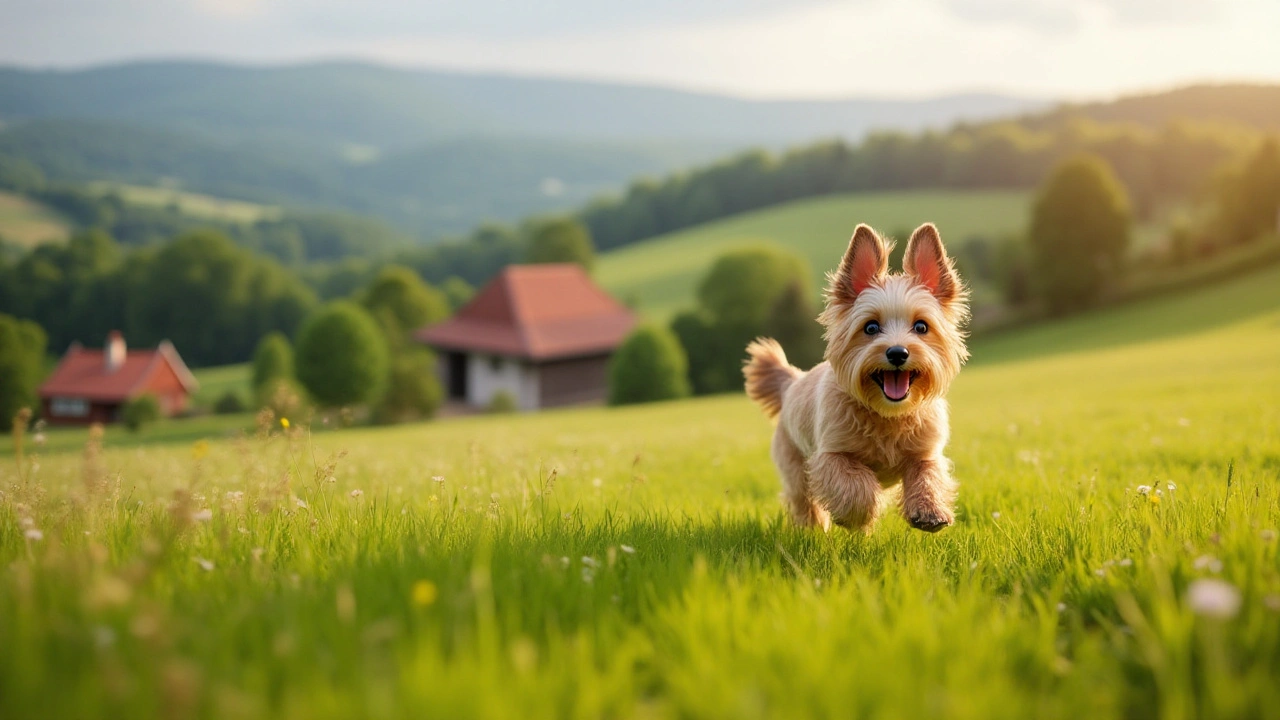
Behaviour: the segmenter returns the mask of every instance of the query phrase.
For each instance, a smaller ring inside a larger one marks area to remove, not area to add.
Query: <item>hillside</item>
[[[1276,575],[1280,406],[1266,390],[1280,384],[1280,295],[1255,291],[1280,284],[1280,270],[1182,298],[1110,310],[1055,327],[1061,339],[1023,335],[1021,356],[964,369],[953,388],[951,457],[960,486],[957,523],[934,536],[914,531],[890,510],[871,534],[798,530],[783,516],[768,448],[772,425],[741,395],[623,408],[596,408],[345,431],[270,428],[230,438],[204,420],[156,427],[172,445],[109,428],[102,449],[79,431],[54,431],[38,458],[38,486],[24,485],[19,462],[0,462],[0,566],[0,673],[8,716],[16,718],[197,716],[254,718],[355,717],[377,705],[386,716],[501,717],[991,717],[1265,717],[1280,701],[1280,579]],[[1249,368],[1224,368],[1221,350],[1249,338]],[[1217,319],[1211,327],[1185,320],[1188,304]],[[1126,327],[1097,344],[1096,326]],[[1239,316],[1239,295],[1243,296],[1259,314]]]
[[[791,250],[809,261],[815,291],[825,286],[825,274],[839,261],[854,227],[863,221],[886,233],[906,234],[923,222],[937,223],[946,242],[956,248],[975,235],[992,240],[1025,229],[1029,207],[1028,193],[1017,191],[912,191],[845,195],[804,200],[701,225],[602,254],[594,277],[617,297],[634,302],[645,315],[663,322],[677,312],[694,306],[697,284],[716,259],[729,250],[763,244],[774,244]]]
[[[57,242],[65,239],[70,235],[71,225],[54,211],[28,198],[15,194],[0,191],[0,241],[22,247],[30,247],[47,242]]]
[[[823,136],[857,137],[877,126],[910,129],[945,126],[960,119],[981,120],[1038,107],[1037,101],[989,95],[963,95],[917,100],[759,101],[651,87],[544,78],[401,69],[370,64],[330,62],[283,66],[247,66],[194,62],[141,62],[71,71],[0,70],[0,119],[81,118],[160,127],[227,139],[306,141],[334,148],[358,143],[383,150],[410,148],[448,139],[485,136],[624,141],[712,141],[719,143],[778,145]]]

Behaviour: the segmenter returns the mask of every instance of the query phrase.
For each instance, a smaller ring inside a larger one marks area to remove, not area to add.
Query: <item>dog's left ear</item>
[[[945,308],[963,299],[963,289],[951,258],[947,255],[936,227],[929,222],[917,228],[908,241],[904,255],[904,268],[905,272],[930,291]]]

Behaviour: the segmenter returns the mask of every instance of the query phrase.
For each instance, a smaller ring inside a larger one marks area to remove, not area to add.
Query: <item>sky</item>
[[[914,97],[980,91],[1048,98],[1089,99],[1205,81],[1280,81],[1280,0],[725,0],[150,0],[0,0],[0,64],[63,68],[142,59],[194,58],[272,64],[324,59],[363,59],[395,65],[579,78],[649,84],[759,98]]]

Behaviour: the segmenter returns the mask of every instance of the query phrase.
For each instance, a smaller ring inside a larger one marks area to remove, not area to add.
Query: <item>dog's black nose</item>
[[[891,346],[886,352],[886,356],[889,362],[896,367],[900,367],[905,364],[909,357],[909,351],[904,346]]]

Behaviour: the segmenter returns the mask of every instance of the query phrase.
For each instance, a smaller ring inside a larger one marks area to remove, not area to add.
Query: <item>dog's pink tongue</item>
[[[910,383],[910,373],[907,371],[885,371],[883,377],[884,391],[887,397],[892,400],[902,400],[908,394]]]

